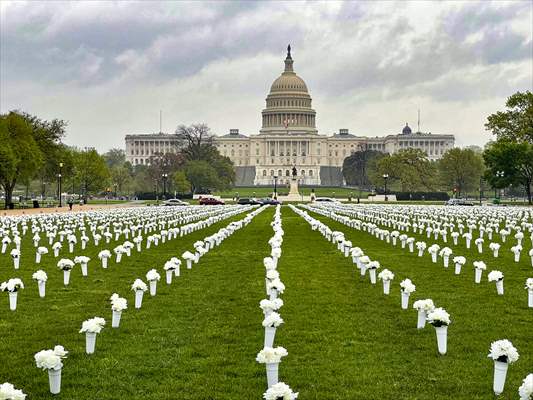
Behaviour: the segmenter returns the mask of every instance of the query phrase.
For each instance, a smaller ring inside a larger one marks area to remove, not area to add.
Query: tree
[[[116,167],[122,167],[126,162],[126,157],[125,152],[123,149],[113,148],[109,150],[103,155],[103,157],[106,163],[110,169]]]
[[[214,189],[218,188],[219,184],[219,180],[215,169],[206,161],[199,161],[196,160],[190,161],[185,165],[185,174],[187,179],[191,185],[192,192],[195,193],[199,191]]]
[[[519,185],[524,188],[529,204],[532,204],[532,196],[531,189],[533,178],[533,144],[525,142],[518,143],[505,140],[499,140],[488,144],[483,155],[487,169],[485,176],[493,187],[504,187],[513,184]],[[497,176],[497,171],[503,171],[503,176]]]
[[[99,154],[94,148],[88,148],[83,150],[72,148],[73,164],[73,171],[65,171],[66,174],[71,173],[76,183],[72,185],[80,188],[80,193],[83,193],[84,198],[86,199],[88,195],[97,193],[106,189],[108,186],[110,176],[110,172],[103,156]]]
[[[5,209],[12,201],[13,191],[17,181],[28,182],[35,174],[43,162],[43,154],[33,134],[33,129],[29,122],[21,115],[15,112],[11,112],[0,116],[0,184],[3,188],[5,192]]]
[[[436,173],[435,165],[428,160],[426,153],[419,149],[411,149],[403,149],[391,155],[387,155],[370,163],[370,170],[369,175],[372,183],[377,186],[383,187],[385,182],[384,174],[388,175],[387,181],[391,188],[397,183],[401,191],[434,190]]]
[[[527,91],[523,93],[518,92],[509,97],[506,102],[507,111],[501,112],[501,111],[491,115],[487,118],[488,122],[485,125],[486,129],[491,131],[499,140],[503,139],[521,143],[522,141],[533,145],[533,92]]]
[[[454,148],[447,151],[437,165],[441,181],[448,190],[451,186],[456,189],[459,197],[461,193],[470,191],[476,188],[479,183],[480,178],[483,174],[484,166],[482,157],[471,149],[466,149]]]
[[[175,190],[179,193],[186,193],[190,191],[191,189],[191,184],[187,179],[186,175],[184,171],[177,171],[172,175],[172,179]]]
[[[368,174],[369,165],[373,159],[379,159],[385,156],[385,154],[381,152],[373,150],[365,150],[363,151],[358,151],[344,159],[342,170],[345,179],[348,185],[355,185],[361,187],[366,187],[370,186],[370,180]]]
[[[208,161],[210,157],[211,157],[218,152],[214,144],[214,137],[209,128],[206,124],[194,124],[190,126],[179,125],[175,132],[179,138],[178,145],[180,153],[189,161],[198,160]]]

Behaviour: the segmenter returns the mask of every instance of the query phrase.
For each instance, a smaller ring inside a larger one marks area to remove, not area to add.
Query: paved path
[[[9,210],[0,210],[0,216],[7,216],[26,215],[37,214],[54,213],[61,212],[59,213],[69,212],[69,207],[66,205],[62,207],[38,208],[19,209]],[[133,202],[109,204],[90,204],[81,206],[79,205],[73,205],[73,212],[86,211],[91,211],[99,209],[112,208],[135,207],[143,206],[145,203],[132,201]]]

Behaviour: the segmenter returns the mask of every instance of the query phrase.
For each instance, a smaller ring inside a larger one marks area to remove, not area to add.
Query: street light
[[[387,174],[383,174],[384,181],[385,185],[384,190],[385,188],[385,201],[388,201],[387,192],[387,181],[389,177],[389,175]]]
[[[274,200],[277,200],[277,182],[278,176],[274,176]]]
[[[168,178],[168,174],[167,173],[163,173],[162,175],[163,183],[163,197],[162,195],[163,200],[166,200],[166,183]]]
[[[63,162],[60,162],[59,165],[58,184],[58,191],[59,203],[59,207],[62,207],[62,191],[61,187],[62,181],[62,174]]]

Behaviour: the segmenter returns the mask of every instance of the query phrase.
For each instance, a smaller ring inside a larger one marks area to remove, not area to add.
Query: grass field
[[[9,313],[7,295],[0,292],[0,353],[2,357],[0,378],[24,389],[31,399],[49,399],[47,374],[34,366],[33,353],[62,343],[71,353],[64,363],[62,392],[57,399],[260,399],[266,385],[264,365],[256,363],[255,356],[263,345],[262,313],[257,304],[265,297],[263,258],[271,252],[267,242],[272,235],[270,224],[274,210],[270,207],[208,254],[190,272],[182,267],[182,276],[168,286],[164,283],[163,263],[191,248],[193,242],[213,233],[241,215],[181,238],[124,258],[121,264],[102,270],[93,247],[83,253],[91,257],[88,278],[82,278],[78,266],[73,270],[70,287],[62,287],[62,273],[55,267],[56,259],[48,253],[38,268],[32,261],[34,254],[28,249],[19,272],[15,273],[8,254],[0,255],[0,282],[12,277],[21,277],[27,286],[20,294],[18,311]],[[488,266],[481,285],[474,285],[471,264],[464,265],[461,276],[430,262],[430,255],[420,258],[317,214],[312,214],[335,230],[343,231],[347,238],[396,274],[389,296],[384,296],[379,282],[375,287],[357,273],[350,259],[342,256],[336,248],[287,207],[282,207],[284,239],[278,270],[287,288],[282,297],[285,304],[280,311],[285,323],[277,332],[275,344],[285,347],[289,353],[280,364],[280,378],[300,393],[299,399],[492,399],[492,361],[486,357],[491,341],[508,337],[518,349],[521,359],[509,368],[506,389],[500,399],[515,399],[520,382],[533,368],[533,311],[527,308],[527,294],[523,283],[533,272],[524,253],[520,265],[511,261],[509,240],[500,250],[501,257],[495,261],[488,253],[474,257],[474,250],[458,249],[469,259],[485,260]],[[417,288],[410,300],[429,297],[451,313],[447,356],[438,356],[434,329],[429,325],[422,331],[416,330],[416,311],[400,309],[399,281],[410,277]],[[157,268],[162,276],[156,297],[145,296],[142,309],[135,311],[130,286],[135,278],[144,278],[150,268]],[[82,321],[93,316],[105,317],[109,324],[98,336],[95,355],[84,355],[85,339],[79,332]],[[111,313],[108,298],[115,291],[130,301],[118,330],[110,327]],[[31,275],[36,269],[45,269],[49,276],[46,299],[40,299]],[[486,283],[486,275],[493,268],[505,272],[505,296],[497,296],[494,284]],[[33,248],[27,236],[22,250]]]
[[[364,191],[360,192],[356,189],[333,187],[300,187],[299,189],[300,193],[306,196],[311,194],[313,188],[317,197],[348,197],[350,194],[356,197],[360,195],[366,198],[369,193]],[[273,192],[273,187],[237,187],[228,191],[216,192],[215,195],[218,195],[224,198],[233,198],[237,192],[240,197],[269,197]],[[289,191],[286,186],[278,186],[277,191],[279,195],[286,195]]]

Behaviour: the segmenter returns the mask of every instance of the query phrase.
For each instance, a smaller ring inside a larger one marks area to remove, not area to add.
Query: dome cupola
[[[405,124],[407,125],[403,128],[402,133],[403,134],[405,135],[412,134],[412,130],[411,129],[408,125],[408,123]]]

